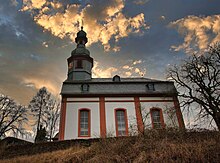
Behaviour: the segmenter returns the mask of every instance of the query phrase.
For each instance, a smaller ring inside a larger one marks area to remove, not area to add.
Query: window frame
[[[89,92],[89,85],[87,84],[82,84],[81,87],[81,91],[84,92]],[[84,91],[84,86],[86,89]]]
[[[152,126],[153,129],[164,129],[165,127],[164,119],[162,109],[160,108],[151,108],[150,111]],[[160,121],[161,127],[159,128],[155,128],[154,123],[153,115],[153,111],[159,111],[160,115]]]
[[[125,118],[124,116],[125,124],[125,135],[123,135],[124,136],[128,136],[128,123],[127,114],[127,110],[123,108],[117,108],[114,110],[115,116],[115,125],[116,133],[116,137],[117,137],[121,136],[123,136],[118,134],[118,124],[117,115],[117,111],[123,111],[124,113]]]
[[[87,108],[82,108],[78,110],[78,137],[91,137],[91,110]],[[88,135],[81,135],[80,130],[81,132],[81,121],[80,120],[81,116],[81,112],[83,111],[87,111],[88,113]]]
[[[155,91],[155,84],[153,83],[149,83],[146,85],[147,91]],[[151,90],[151,88],[152,88],[152,89]]]

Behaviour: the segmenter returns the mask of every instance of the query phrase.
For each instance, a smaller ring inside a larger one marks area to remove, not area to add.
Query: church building
[[[75,39],[77,46],[72,52],[70,57],[67,59],[68,65],[68,73],[67,78],[63,83],[61,93],[62,99],[59,134],[59,140],[78,139],[85,139],[103,137],[109,137],[127,136],[142,133],[147,128],[160,129],[172,127],[184,129],[185,127],[177,96],[177,91],[173,82],[157,80],[146,78],[122,78],[117,75],[111,78],[92,78],[93,59],[85,46],[88,40],[87,40],[86,32],[84,32],[82,27]]]

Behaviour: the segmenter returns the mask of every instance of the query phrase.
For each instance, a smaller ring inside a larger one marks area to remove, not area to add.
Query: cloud
[[[27,86],[25,87],[30,87],[34,89],[38,89],[37,90],[43,87],[46,87],[49,91],[50,92],[55,95],[59,94],[59,90],[56,84],[57,83],[55,83],[51,80],[46,80],[41,78],[37,78],[32,77],[28,78],[24,78],[22,83],[20,84]]]
[[[115,53],[116,52],[120,51],[121,47],[117,46],[116,46],[112,49]]]
[[[99,63],[96,61],[94,62],[94,66],[92,70],[93,78],[109,78],[113,76],[113,73],[117,72],[118,69],[114,67],[110,67],[106,68],[101,67]]]
[[[184,37],[184,42],[180,45],[175,45],[171,46],[171,49],[175,51],[185,50],[186,53],[193,53],[205,51],[209,45],[214,43],[218,41],[220,41],[220,15],[214,15],[205,17],[199,16],[201,17],[191,15],[186,17],[170,23],[169,26],[170,27],[177,29],[178,33],[182,36]]]
[[[41,9],[46,2],[46,0],[23,0],[23,6],[24,4],[23,11],[35,9]]]
[[[165,19],[166,21],[166,18],[163,14],[161,17],[160,15],[160,20],[164,21]]]
[[[143,66],[139,64],[143,63],[142,62],[141,60],[137,60],[133,61],[134,60],[129,60],[126,64],[116,68],[116,67],[113,66],[106,68],[102,66],[101,65],[100,63],[96,61],[94,62],[94,66],[92,70],[93,78],[110,78],[117,74],[123,77],[143,77],[146,73],[146,68],[143,68]]]
[[[42,44],[42,46],[46,47],[47,49],[48,47],[49,46],[47,42],[44,41]]]
[[[139,64],[143,61],[141,60],[135,60],[137,61],[133,61],[133,65]]]
[[[132,2],[138,5],[143,5],[150,1],[151,0],[135,0]]]
[[[33,16],[36,23],[43,27],[45,31],[50,31],[53,35],[62,38],[69,38],[73,41],[75,41],[75,37],[77,32],[78,32],[83,21],[84,30],[87,31],[89,40],[88,45],[99,42],[103,45],[106,51],[112,50],[111,49],[110,41],[112,40],[116,43],[120,39],[128,36],[133,33],[140,34],[145,30],[149,28],[146,24],[143,12],[133,17],[127,17],[123,12],[126,3],[122,0],[115,0],[93,1],[89,4],[84,5],[80,4],[62,4],[56,1],[50,2],[45,1],[47,0],[25,0],[23,3],[23,7],[20,11],[26,11],[31,12]],[[120,50],[117,45],[112,48],[114,52]]]
[[[13,6],[17,6],[18,4],[19,3],[15,0],[11,0],[11,5]]]

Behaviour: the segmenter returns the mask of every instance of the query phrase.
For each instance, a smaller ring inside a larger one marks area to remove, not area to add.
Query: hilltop
[[[177,131],[159,131],[153,130],[142,136],[137,136],[114,138],[83,140],[72,140],[56,142],[46,143],[30,144],[2,146],[0,148],[0,162],[8,163],[19,162],[95,162],[220,162],[220,133],[216,131],[204,131],[200,132],[196,131],[185,132]]]

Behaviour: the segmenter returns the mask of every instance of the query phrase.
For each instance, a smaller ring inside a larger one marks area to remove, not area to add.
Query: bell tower
[[[93,65],[93,58],[90,57],[90,53],[89,50],[86,49],[85,45],[88,41],[87,37],[85,36],[87,35],[85,31],[83,31],[83,27],[81,27],[81,30],[77,33],[77,37],[75,39],[77,46],[72,52],[70,57],[67,59],[68,65],[68,79],[69,81],[82,80],[90,80],[91,78],[91,72]]]

